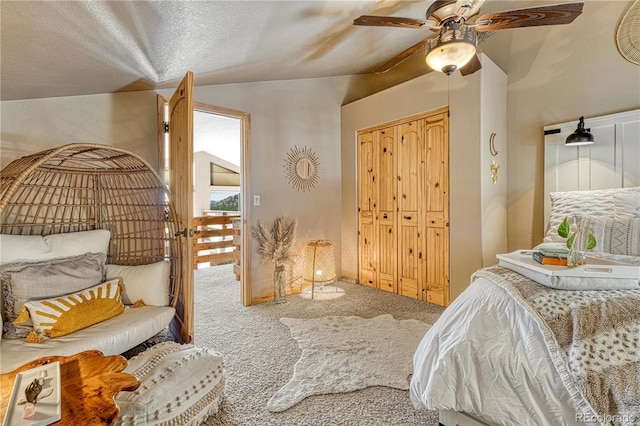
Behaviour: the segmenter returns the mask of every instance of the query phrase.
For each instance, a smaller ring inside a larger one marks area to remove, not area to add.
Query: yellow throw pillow
[[[119,279],[114,279],[81,291],[63,296],[48,299],[29,301],[25,303],[33,323],[34,329],[40,334],[52,338],[66,335],[106,320],[122,313],[124,309],[120,293]]]

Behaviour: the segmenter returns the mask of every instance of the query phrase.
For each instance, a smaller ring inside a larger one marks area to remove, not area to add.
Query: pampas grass
[[[276,218],[270,229],[263,220],[258,220],[257,226],[252,228],[251,234],[258,244],[257,251],[263,258],[271,260],[276,265],[291,264],[295,255],[294,247],[297,222],[295,218],[280,217]]]

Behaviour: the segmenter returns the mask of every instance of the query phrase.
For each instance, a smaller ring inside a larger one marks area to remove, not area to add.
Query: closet
[[[443,108],[427,113],[410,117],[359,131],[357,135],[358,147],[358,279],[361,284],[445,306],[449,303],[449,138],[448,108]]]

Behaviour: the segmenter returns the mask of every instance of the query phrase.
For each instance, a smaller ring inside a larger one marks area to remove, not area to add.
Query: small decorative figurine
[[[19,400],[18,405],[25,405],[22,417],[24,420],[31,417],[36,413],[35,407],[39,398],[42,399],[50,395],[53,391],[53,389],[47,389],[43,394],[43,389],[45,382],[46,372],[42,371],[39,376],[32,381],[25,389],[25,399]]]
[[[491,160],[490,168],[491,170],[491,177],[494,184],[496,184],[498,179],[498,169],[500,168],[500,164],[496,163],[496,161],[495,160]]]

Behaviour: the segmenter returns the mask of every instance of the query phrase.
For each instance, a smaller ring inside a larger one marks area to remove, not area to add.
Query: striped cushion
[[[581,218],[582,228],[592,233],[598,242],[594,251],[619,255],[636,256],[640,256],[640,218],[633,218],[617,219],[589,216],[585,216]]]

